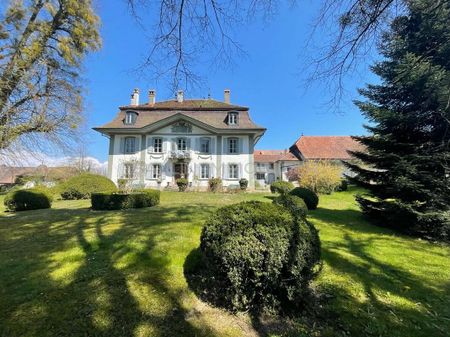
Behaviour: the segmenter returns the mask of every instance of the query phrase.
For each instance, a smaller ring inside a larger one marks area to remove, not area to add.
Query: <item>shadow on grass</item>
[[[14,216],[8,224],[9,228],[0,228],[0,287],[1,291],[0,308],[0,336],[132,336],[141,335],[164,336],[214,336],[207,328],[200,330],[185,319],[189,315],[182,304],[183,290],[171,286],[169,265],[172,261],[170,255],[161,250],[159,246],[171,241],[175,228],[165,229],[177,222],[188,222],[210,211],[209,207],[170,207],[117,212],[96,212],[85,209],[80,210],[56,209]],[[67,274],[56,279],[52,276],[55,270],[68,265]],[[53,258],[62,252],[63,256],[56,266]]]

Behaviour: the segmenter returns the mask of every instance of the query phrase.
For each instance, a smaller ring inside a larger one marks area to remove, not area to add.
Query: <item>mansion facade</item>
[[[140,186],[161,188],[176,186],[176,179],[182,177],[188,179],[190,187],[207,188],[209,178],[221,178],[224,187],[238,186],[240,178],[247,178],[250,188],[255,187],[254,154],[255,145],[264,133],[266,129],[256,124],[251,120],[248,107],[230,104],[230,91],[225,89],[223,102],[211,99],[185,99],[182,91],[178,91],[176,99],[172,100],[157,102],[155,90],[149,90],[148,101],[144,104],[139,104],[139,90],[135,89],[132,95],[130,104],[119,108],[119,112],[111,122],[93,129],[109,137],[108,177],[117,184],[120,179],[125,179],[135,186]]]

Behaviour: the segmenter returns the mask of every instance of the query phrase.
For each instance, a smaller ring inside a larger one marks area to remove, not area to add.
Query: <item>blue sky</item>
[[[306,38],[311,31],[311,25],[318,10],[307,1],[301,1],[295,9],[281,8],[279,14],[268,23],[261,20],[244,24],[242,28],[236,28],[236,35],[248,55],[244,58],[237,60],[235,66],[222,69],[207,69],[208,76],[203,87],[186,94],[187,98],[198,98],[207,97],[209,91],[213,97],[222,101],[224,88],[231,89],[231,103],[249,106],[253,121],[269,129],[257,145],[257,149],[286,149],[302,134],[309,135],[353,135],[365,133],[362,124],[364,120],[356,107],[351,103],[351,99],[356,97],[356,88],[363,86],[365,82],[373,80],[373,76],[363,68],[361,75],[346,81],[345,86],[350,95],[342,103],[343,113],[337,114],[325,103],[329,98],[329,93],[321,83],[316,83],[306,90],[303,84],[305,79],[299,71],[304,61],[300,56],[303,52]],[[85,134],[88,154],[102,161],[107,159],[108,139],[90,129],[109,121],[117,114],[118,106],[128,104],[132,90],[136,87],[141,89],[141,100],[146,100],[147,90],[153,88],[157,90],[157,100],[174,98],[174,93],[170,92],[166,83],[156,83],[138,75],[132,70],[140,65],[150,46],[149,41],[138,26],[132,20],[123,1],[98,1],[97,7],[102,23],[101,31],[103,42],[102,50],[89,56],[85,64],[84,81],[87,90],[86,97],[86,125],[88,129]]]

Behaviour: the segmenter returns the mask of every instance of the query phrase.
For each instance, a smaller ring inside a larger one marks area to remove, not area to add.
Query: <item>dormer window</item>
[[[125,120],[124,119],[124,124],[129,125],[135,124],[137,117],[137,113],[133,111],[126,111]]]
[[[238,116],[237,112],[230,112],[228,115],[228,125],[237,125],[238,123]]]

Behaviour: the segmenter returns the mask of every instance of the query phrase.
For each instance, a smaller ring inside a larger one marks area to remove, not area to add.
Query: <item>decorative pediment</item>
[[[173,124],[172,124],[171,128],[171,132],[174,133],[192,133],[192,125],[189,123],[184,121],[180,121]]]

